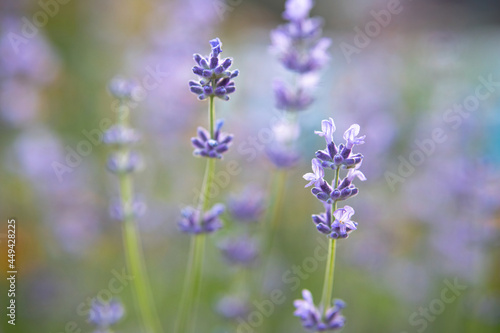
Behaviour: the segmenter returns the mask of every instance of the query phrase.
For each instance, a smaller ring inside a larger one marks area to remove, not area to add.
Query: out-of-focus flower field
[[[359,124],[366,143],[355,150],[365,156],[361,168],[367,180],[356,184],[360,194],[348,201],[356,211],[357,230],[346,240],[338,241],[333,296],[346,301],[344,333],[379,332],[410,333],[452,332],[491,333],[500,331],[500,6],[494,1],[432,1],[390,0],[316,1],[310,15],[323,17],[323,37],[330,38],[329,59],[314,85],[314,101],[307,110],[294,112],[298,134],[279,128],[280,113],[272,94],[278,78],[294,81],[272,51],[270,32],[283,23],[284,0],[151,0],[137,1],[3,0],[0,4],[0,278],[0,332],[86,333],[96,330],[88,318],[93,299],[119,299],[126,312],[113,329],[117,333],[143,332],[124,252],[121,223],[114,208],[120,199],[118,179],[105,169],[111,148],[101,142],[103,134],[116,120],[118,101],[108,93],[108,82],[116,76],[134,80],[141,90],[130,107],[130,123],[142,136],[134,148],[144,160],[140,171],[133,174],[138,226],[150,285],[163,332],[173,332],[179,313],[191,236],[178,230],[183,207],[197,204],[206,161],[193,156],[192,137],[196,137],[198,126],[208,127],[207,104],[189,91],[188,80],[195,80],[193,53],[209,54],[211,39],[219,37],[223,44],[223,56],[233,58],[232,67],[240,70],[230,102],[215,99],[216,116],[225,120],[223,131],[234,135],[231,147],[216,165],[212,203],[226,203],[222,229],[207,236],[199,306],[193,318],[196,333],[306,332],[294,314],[294,300],[301,298],[301,289],[309,289],[319,303],[325,270],[327,238],[318,233],[310,217],[321,209],[301,175],[311,172],[311,160],[325,142],[313,132],[321,129],[321,119],[334,118],[338,139],[351,124]],[[266,246],[270,207],[276,207],[275,187],[280,175],[266,153],[277,139],[295,135],[299,162],[286,173],[278,226],[270,246]],[[8,324],[7,219],[16,218],[16,326]],[[258,211],[254,222],[236,223],[238,212],[254,207]],[[232,265],[240,260],[251,265],[246,270]],[[245,247],[231,241],[238,236],[245,238]]]

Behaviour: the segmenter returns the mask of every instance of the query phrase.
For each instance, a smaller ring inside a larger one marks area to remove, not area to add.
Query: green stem
[[[336,247],[336,239],[330,238],[329,243],[329,248],[325,272],[322,297],[321,303],[323,314],[324,316],[331,303],[333,290],[334,274],[335,265]],[[335,173],[334,189],[338,187],[339,179],[340,168],[338,166]],[[334,201],[332,205],[331,212],[331,220],[333,224],[334,218],[333,214],[337,207],[337,201]]]
[[[180,307],[180,311],[175,330],[178,333],[192,332],[194,329],[197,309],[201,288],[202,272],[204,256],[204,251],[206,240],[206,234],[200,234],[192,237],[190,249],[185,283],[183,289]],[[208,210],[210,202],[209,200],[215,172],[215,159],[208,157],[198,204],[198,208],[201,215]],[[209,117],[211,137],[215,136],[214,135],[215,112],[214,107],[214,97],[211,96],[209,102]]]
[[[266,258],[259,273],[260,277],[256,279],[258,285],[256,290],[260,290],[260,297],[264,296],[264,291],[263,287],[265,278],[271,263],[270,254],[272,250],[275,237],[278,228],[280,216],[284,199],[286,184],[286,177],[287,173],[286,170],[276,170],[273,176],[273,179],[271,183],[271,202],[265,217],[264,219],[263,232],[264,243],[262,249],[262,257]]]
[[[124,214],[123,231],[123,236],[125,255],[128,269],[133,277],[132,284],[138,312],[143,324],[145,332],[150,333],[156,332],[158,333],[162,332],[161,324],[156,311],[151,291],[149,288],[149,281],[146,268],[144,264],[141,242],[133,212],[133,186],[132,177],[127,172],[119,174],[120,199]],[[128,123],[128,109],[122,106],[119,116],[119,123],[125,127]],[[119,152],[122,158],[126,159],[130,153],[128,147],[122,147]]]
[[[277,170],[275,174],[275,179],[273,182],[273,188],[275,191],[272,196],[274,199],[270,212],[268,240],[268,243],[266,247],[266,252],[270,251],[273,245],[274,239],[278,228],[280,216],[283,204],[286,185],[286,170]]]

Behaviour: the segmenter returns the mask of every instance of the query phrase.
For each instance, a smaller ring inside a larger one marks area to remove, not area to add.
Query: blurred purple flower
[[[126,214],[122,205],[121,200],[117,199],[110,205],[109,211],[111,218],[118,221],[124,221],[126,217]],[[146,213],[147,207],[146,203],[138,199],[133,200],[130,214],[134,215],[132,217],[138,218],[142,217]]]
[[[102,139],[103,143],[110,145],[119,145],[117,146],[129,145],[138,142],[140,138],[140,136],[135,129],[130,128],[119,125],[114,125],[108,129],[104,134]]]
[[[59,60],[56,54],[52,49],[49,42],[40,30],[27,41],[22,41],[13,42],[12,36],[12,32],[21,32],[23,19],[16,17],[9,17],[2,21],[2,26],[0,38],[0,80],[10,77],[22,77],[29,85],[44,85],[53,81],[57,75],[60,69]]]
[[[323,67],[329,59],[327,51],[331,43],[330,39],[326,38],[319,38],[321,34],[321,20],[308,18],[310,10],[314,2],[306,0],[287,0],[286,7],[283,17],[291,22],[287,24],[279,27],[271,32],[272,45],[271,49],[278,57],[280,61],[288,70],[302,74],[317,71]]]
[[[108,85],[108,89],[112,96],[120,100],[139,101],[145,93],[144,89],[142,87],[139,83],[134,80],[129,80],[121,76],[117,76],[110,80]]]
[[[118,322],[123,316],[125,312],[123,305],[119,301],[115,300],[111,300],[110,302],[106,303],[96,299],[94,299],[92,303],[88,318],[89,322],[95,325],[99,329],[106,329]]]
[[[249,311],[250,307],[249,306],[248,301],[245,297],[239,296],[228,295],[223,297],[217,302],[216,307],[217,312],[224,317],[228,319],[234,319],[245,316]]]
[[[288,0],[285,5],[285,11],[283,14],[283,18],[292,21],[300,21],[306,19],[313,5],[313,0]]]
[[[115,152],[110,154],[108,159],[107,166],[108,171],[115,174],[126,173],[130,173],[134,172],[138,170],[142,167],[142,160],[139,154],[133,151],[125,154],[122,152]]]
[[[225,259],[226,259],[228,263],[236,265],[249,266],[255,263],[259,253],[259,249],[258,242],[254,239],[247,236],[241,236],[237,237],[228,238],[221,242],[220,246],[219,246]]]
[[[312,296],[309,290],[304,289],[302,292],[303,299],[295,300],[294,305],[296,308],[294,315],[300,318],[302,323],[303,327],[309,330],[319,332],[341,329],[345,324],[345,318],[342,316],[341,311],[345,306],[344,302],[340,300],[334,300],[334,306],[327,309],[323,317],[321,309],[318,309],[314,304]]]
[[[210,233],[222,228],[222,222],[219,217],[223,213],[225,209],[224,205],[220,204],[215,204],[211,209],[201,216],[200,210],[194,208],[190,206],[183,209],[181,213],[183,218],[178,222],[179,229],[183,232],[193,234]]]
[[[273,89],[275,97],[276,104],[276,108],[281,110],[288,111],[301,111],[306,109],[312,104],[314,100],[310,93],[308,88],[300,87],[294,90],[289,87],[280,79],[276,79],[273,85]]]
[[[292,148],[285,146],[281,144],[276,143],[271,145],[266,148],[266,153],[271,162],[279,169],[285,169],[292,168],[297,165],[300,159],[300,156],[298,152]]]
[[[265,201],[261,193],[257,191],[250,189],[246,189],[241,195],[237,196],[233,196],[229,198],[228,203],[228,211],[236,221],[247,222],[256,222],[260,219],[262,214],[265,209]]]

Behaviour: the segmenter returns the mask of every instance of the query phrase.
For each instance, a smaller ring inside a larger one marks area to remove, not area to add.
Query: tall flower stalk
[[[346,239],[352,231],[356,230],[358,224],[350,219],[354,213],[354,209],[347,205],[342,208],[337,207],[339,201],[345,200],[358,194],[358,190],[352,182],[356,177],[363,181],[366,179],[363,173],[359,171],[363,158],[361,154],[352,152],[353,147],[364,143],[365,136],[358,137],[360,127],[356,124],[352,125],[344,134],[345,144],[335,145],[333,135],[336,129],[333,119],[322,120],[322,130],[314,132],[325,138],[327,148],[315,152],[316,157],[312,161],[312,173],[305,174],[303,178],[309,182],[306,187],[313,186],[311,191],[324,207],[326,212],[311,216],[318,231],[329,238],[329,248],[325,272],[322,296],[320,306],[316,307],[313,301],[312,294],[307,290],[303,290],[303,299],[293,302],[296,308],[295,315],[300,318],[304,327],[312,331],[328,331],[343,328],[346,319],[340,314],[345,305],[340,299],[332,302],[336,249],[336,244],[338,239]],[[325,180],[325,169],[330,169],[334,171],[334,177],[331,184]],[[341,169],[349,170],[346,175],[341,181],[340,176]]]
[[[271,32],[272,45],[271,50],[286,70],[292,74],[292,81],[287,83],[281,79],[276,79],[273,86],[276,108],[283,111],[283,117],[280,123],[274,127],[276,142],[267,149],[268,157],[277,169],[273,174],[271,203],[266,219],[268,223],[268,242],[265,250],[270,250],[279,223],[286,187],[286,182],[289,170],[297,164],[299,157],[295,147],[300,131],[297,121],[297,112],[306,110],[310,107],[314,100],[312,93],[316,86],[319,76],[319,72],[327,62],[329,57],[326,51],[330,45],[330,39],[321,37],[322,20],[318,18],[310,18],[309,13],[315,3],[311,0],[287,0],[283,16],[289,23],[280,26]]]
[[[197,94],[199,100],[209,100],[208,114],[209,122],[209,131],[199,126],[197,136],[191,139],[195,156],[207,158],[206,168],[197,207],[188,206],[182,210],[182,218],[179,222],[179,227],[181,231],[192,235],[186,277],[175,332],[181,333],[193,331],[195,322],[196,312],[201,286],[204,251],[207,233],[212,233],[222,227],[222,222],[219,217],[224,211],[224,205],[216,204],[210,209],[210,198],[212,191],[216,159],[221,159],[223,153],[229,149],[233,136],[220,131],[224,123],[221,119],[216,121],[214,101],[215,97],[226,101],[229,100],[229,95],[235,91],[234,82],[230,80],[238,75],[239,71],[228,71],[233,62],[231,58],[220,59],[220,53],[222,52],[220,39],[216,38],[210,41],[212,50],[209,56],[205,57],[199,54],[193,56],[197,66],[192,67],[193,73],[200,77],[200,81],[189,81],[190,91]]]
[[[119,183],[119,200],[112,208],[112,215],[122,222],[124,247],[127,266],[133,277],[132,283],[136,302],[136,307],[145,332],[159,333],[163,331],[156,311],[143,256],[141,241],[136,221],[136,217],[142,210],[143,205],[135,200],[132,175],[130,175],[140,167],[140,159],[136,152],[132,151],[131,146],[138,141],[139,136],[134,129],[130,128],[129,120],[130,112],[127,102],[133,101],[139,92],[140,87],[131,81],[115,78],[110,83],[109,90],[120,102],[117,111],[117,122],[103,136],[104,143],[115,146],[116,150],[110,156],[108,160],[108,170],[117,175]]]

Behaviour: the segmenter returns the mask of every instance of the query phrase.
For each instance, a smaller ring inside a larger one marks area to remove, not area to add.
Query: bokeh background
[[[220,37],[224,44],[224,55],[234,57],[234,67],[241,69],[231,101],[216,103],[217,115],[226,119],[225,130],[235,134],[235,143],[218,168],[235,159],[243,169],[221,192],[217,201],[224,202],[231,193],[240,193],[250,184],[269,195],[273,167],[261,148],[251,161],[236,148],[258,134],[278,112],[274,107],[271,81],[284,73],[269,50],[269,32],[282,22],[283,0],[214,1],[210,0],[78,1],[17,1],[3,0],[0,5],[0,147],[1,277],[7,270],[6,219],[17,218],[18,257],[17,323],[14,328],[6,323],[6,279],[0,279],[1,332],[92,332],[86,317],[89,300],[108,288],[109,281],[125,268],[120,224],[109,217],[109,206],[117,197],[117,180],[104,169],[109,148],[91,139],[103,131],[101,123],[114,118],[114,100],[106,91],[107,82],[118,74],[141,81],[152,72],[159,72],[157,83],[133,109],[133,124],[144,136],[138,148],[146,161],[144,170],[135,176],[137,193],[149,207],[140,222],[147,267],[165,332],[171,332],[177,313],[190,239],[176,229],[181,207],[192,202],[202,178],[204,160],[193,158],[190,140],[198,125],[207,126],[206,106],[187,90],[187,81],[192,78],[192,53],[209,53],[208,39]],[[266,283],[283,291],[287,299],[254,332],[304,332],[298,319],[292,316],[293,301],[304,287],[319,296],[323,279],[324,261],[294,290],[280,276],[313,255],[319,237],[309,216],[322,208],[306,188],[301,176],[310,170],[310,160],[324,141],[312,133],[324,118],[334,117],[339,135],[353,123],[359,123],[367,140],[358,150],[366,156],[362,168],[368,180],[358,185],[361,193],[347,204],[355,207],[359,230],[338,246],[334,295],[347,301],[345,332],[499,332],[500,321],[500,87],[494,85],[490,95],[472,112],[455,115],[454,128],[446,120],[447,111],[474,94],[481,77],[500,82],[500,7],[496,1],[401,1],[402,10],[382,31],[348,60],[339,45],[353,42],[357,28],[363,29],[373,18],[370,12],[387,8],[389,0],[318,1],[312,13],[325,19],[324,35],[332,39],[331,61],[322,75],[313,108],[299,115],[301,163],[288,174],[285,202],[276,243],[271,256],[273,270]],[[222,260],[217,242],[235,227],[229,215],[224,217],[228,228],[209,240],[197,332],[236,332],[236,325],[217,312],[217,300],[231,292],[237,273]],[[431,138],[433,129],[441,127],[448,138],[396,185],[389,185],[386,172],[398,173],[401,158],[408,160],[417,142]],[[425,325],[412,322],[412,314],[432,305],[446,286],[445,279],[468,287]],[[132,303],[130,286],[126,281],[120,291],[112,294],[124,303],[128,314],[115,328],[118,333],[139,332],[139,324]],[[65,163],[68,154],[89,142],[92,150],[61,175],[54,172],[54,162]],[[22,28],[30,35],[13,48],[11,32],[22,36]],[[47,21],[35,30],[26,29],[26,21]],[[247,283],[255,285],[257,277],[249,274]],[[259,225],[250,232],[259,233]]]

